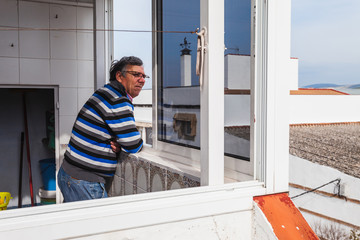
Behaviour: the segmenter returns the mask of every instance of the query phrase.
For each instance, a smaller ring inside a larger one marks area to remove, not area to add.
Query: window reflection
[[[226,48],[225,53],[225,100],[224,98],[225,106],[225,139],[225,155],[245,160],[250,160],[250,62],[251,40],[251,0],[225,0],[225,44]]]
[[[179,1],[173,0],[164,0],[159,2],[162,7],[160,30],[165,32],[159,34],[160,42],[159,40],[160,57],[159,88],[158,115],[159,123],[158,140],[190,147],[200,148],[200,92],[198,79],[195,68],[196,62],[196,47],[197,35],[189,33],[174,33],[173,31],[194,31],[200,25],[200,2],[192,0]],[[172,31],[171,33],[166,33],[166,31]]]

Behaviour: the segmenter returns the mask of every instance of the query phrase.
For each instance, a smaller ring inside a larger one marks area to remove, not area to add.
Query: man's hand
[[[110,141],[111,147],[113,151],[113,152],[118,153],[121,149],[120,144],[115,141],[111,141],[111,143]]]

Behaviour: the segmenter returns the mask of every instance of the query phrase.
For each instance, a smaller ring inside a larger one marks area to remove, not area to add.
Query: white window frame
[[[208,46],[206,57],[205,66],[204,83],[200,90],[201,108],[200,114],[201,118],[200,131],[201,150],[190,148],[168,143],[158,140],[157,127],[158,120],[157,83],[157,73],[158,69],[157,60],[158,47],[156,30],[157,12],[156,0],[153,0],[153,76],[153,111],[153,115],[152,119],[153,125],[153,148],[156,154],[193,167],[197,169],[202,169],[201,174],[201,186],[224,184],[224,171],[230,177],[234,179],[238,179],[236,169],[246,170],[244,172],[253,174],[253,180],[260,179],[255,175],[254,152],[254,135],[251,133],[250,148],[250,161],[244,161],[230,157],[224,155],[224,118],[218,116],[224,116],[224,45],[224,1],[218,1],[214,2],[203,0],[200,1],[200,28],[207,27],[207,35],[206,37]],[[254,54],[251,57],[251,72],[254,72]],[[252,130],[255,126],[253,119],[254,114],[251,114],[250,124]],[[209,15],[213,16],[215,24],[209,24],[211,20],[207,20]],[[253,35],[250,42],[254,43],[255,39]],[[215,5],[208,8],[208,2]],[[252,44],[251,52],[254,53],[255,49]],[[252,34],[255,23],[252,21]],[[255,75],[251,74],[252,83]],[[253,97],[252,102],[253,107],[255,99]],[[256,12],[252,11],[252,18]],[[252,10],[255,3],[252,1]],[[218,161],[218,159],[223,159],[223,161]]]
[[[253,207],[252,196],[287,191],[288,187],[288,123],[285,118],[287,112],[286,105],[288,89],[285,85],[288,63],[290,59],[290,2],[286,0],[274,0],[269,2],[262,0],[255,0],[257,12],[256,24],[258,28],[255,34],[256,41],[255,52],[258,57],[254,67],[257,80],[254,87],[257,94],[257,103],[254,107],[255,123],[255,137],[259,138],[252,154],[261,163],[262,169],[257,168],[256,173],[265,184],[256,181],[225,184],[152,193],[117,197],[55,205],[6,211],[1,214],[0,236],[16,239],[26,236],[30,237],[35,236],[39,239],[80,237],[92,236],[92,234],[109,234],[131,229],[172,222],[179,222],[199,218],[236,212],[251,211]],[[216,11],[220,0],[201,0],[207,10],[201,10],[211,14]],[[220,175],[209,170],[209,177],[216,176],[209,180],[209,185],[215,184]],[[220,16],[216,14],[207,17],[212,21],[217,19],[212,16]],[[177,214],[168,214],[169,210]],[[263,96],[258,94],[263,92]]]

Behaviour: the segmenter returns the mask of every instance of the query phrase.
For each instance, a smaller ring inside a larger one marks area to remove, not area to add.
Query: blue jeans
[[[108,197],[107,193],[105,189],[105,184],[97,182],[92,182],[81,180],[76,179],[72,177],[65,172],[62,167],[61,167],[58,173],[58,185],[62,193],[64,198],[64,202],[73,202],[75,201],[86,200],[104,198]]]

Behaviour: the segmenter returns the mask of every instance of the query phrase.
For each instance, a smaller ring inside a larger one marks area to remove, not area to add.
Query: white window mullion
[[[200,92],[201,96],[201,185],[216,185],[224,183],[224,0],[201,0],[200,24],[200,28],[206,27],[206,35],[205,40],[207,44],[205,56],[204,79]]]

